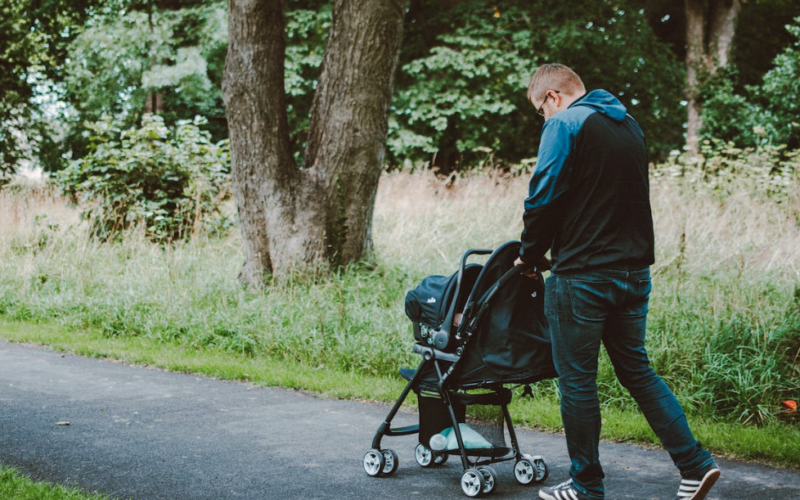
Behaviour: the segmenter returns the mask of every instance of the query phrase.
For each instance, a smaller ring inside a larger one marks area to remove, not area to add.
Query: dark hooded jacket
[[[644,134],[638,124],[614,96],[603,90],[594,90],[575,101],[567,109],[552,116],[543,126],[537,164],[529,186],[529,197],[525,200],[524,225],[520,255],[523,261],[535,263],[551,248],[552,272],[568,273],[603,268],[633,270],[645,268],[654,262],[653,226],[649,198],[648,164]]]

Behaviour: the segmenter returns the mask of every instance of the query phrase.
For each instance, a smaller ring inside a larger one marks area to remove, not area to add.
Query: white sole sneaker
[[[702,500],[705,498],[720,476],[722,472],[717,468],[713,468],[707,472],[701,480],[692,480],[682,479],[678,493],[674,500]]]

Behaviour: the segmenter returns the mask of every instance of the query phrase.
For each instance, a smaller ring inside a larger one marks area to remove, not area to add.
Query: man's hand
[[[544,256],[537,262],[538,263],[534,266],[522,261],[520,257],[517,258],[514,263],[514,266],[524,266],[520,273],[523,275],[530,278],[538,278],[539,274],[538,273],[551,269],[552,265],[549,259]]]

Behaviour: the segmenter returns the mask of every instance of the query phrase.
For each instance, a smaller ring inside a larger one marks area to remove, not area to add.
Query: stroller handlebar
[[[444,352],[437,349],[431,347],[427,347],[416,343],[413,347],[414,352],[423,356],[427,360],[432,359],[436,359],[451,362],[457,362],[460,358],[458,355]]]
[[[470,249],[464,253],[461,259],[458,272],[456,284],[455,297],[458,297],[460,292],[462,277],[468,258],[473,255],[490,255],[495,251],[491,249]],[[449,309],[441,330],[449,339],[451,324],[452,326],[455,315],[455,306],[457,301],[454,300]],[[447,344],[447,340],[445,340],[443,346]]]

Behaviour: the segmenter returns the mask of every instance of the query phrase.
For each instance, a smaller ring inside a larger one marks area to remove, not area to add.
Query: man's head
[[[586,93],[585,87],[579,76],[567,66],[560,64],[546,64],[539,67],[532,76],[528,89],[528,99],[541,115],[547,120],[555,114],[566,109],[578,98]]]

